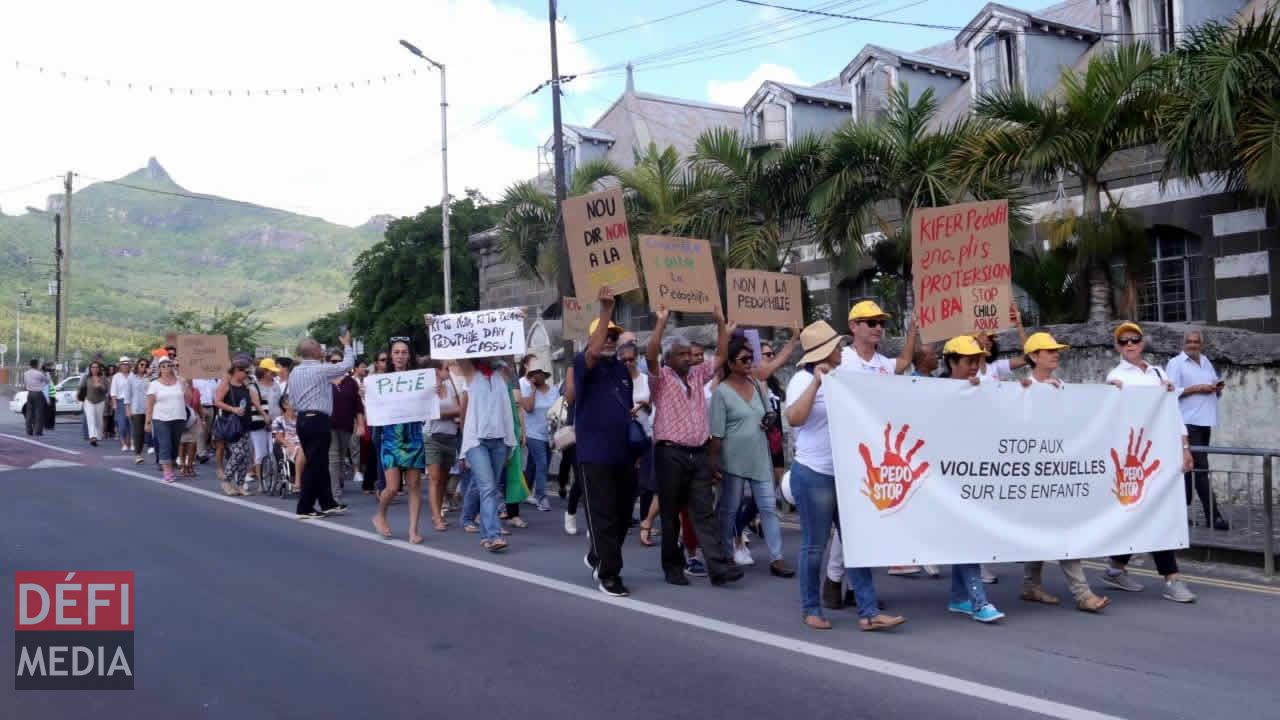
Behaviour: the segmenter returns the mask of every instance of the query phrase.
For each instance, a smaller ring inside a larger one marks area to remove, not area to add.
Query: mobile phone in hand
[[[339,339],[346,336],[348,333],[349,328],[344,324],[339,325],[337,332]]]

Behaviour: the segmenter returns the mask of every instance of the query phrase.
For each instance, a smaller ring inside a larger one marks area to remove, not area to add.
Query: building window
[[[1204,262],[1200,237],[1172,227],[1156,227],[1149,232],[1153,258],[1150,271],[1139,286],[1138,311],[1140,320],[1162,322],[1200,321],[1204,319]]]
[[[1121,33],[1133,33],[1119,39],[1125,42],[1142,41],[1149,45],[1156,54],[1169,52],[1175,48],[1177,30],[1175,22],[1174,0],[1116,0],[1115,13],[1119,16],[1114,19]]]
[[[755,142],[762,144],[769,144],[786,145],[786,106],[774,103],[767,103],[756,113],[754,122],[755,128]]]
[[[880,121],[887,113],[888,98],[891,88],[892,79],[888,70],[884,68],[876,68],[862,74],[857,81],[857,103],[858,119],[865,123],[874,123]]]
[[[1164,53],[1173,50],[1176,45],[1173,4],[1173,0],[1147,0],[1150,4],[1150,11],[1152,39],[1151,45],[1157,52]]]
[[[977,78],[977,91],[979,95],[1015,88],[1017,84],[1015,75],[1016,61],[1014,39],[1011,33],[1000,32],[991,34],[979,44],[975,52],[975,74]]]

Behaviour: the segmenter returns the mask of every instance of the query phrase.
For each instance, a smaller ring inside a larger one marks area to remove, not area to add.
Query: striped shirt
[[[296,413],[319,412],[328,415],[332,414],[333,402],[331,381],[354,367],[355,353],[351,346],[345,346],[342,363],[329,363],[311,359],[304,360],[294,367],[289,376],[287,392],[292,401]]]

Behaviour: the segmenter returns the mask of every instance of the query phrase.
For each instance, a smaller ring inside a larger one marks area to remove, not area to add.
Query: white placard
[[[431,357],[438,360],[483,357],[523,355],[526,351],[523,308],[508,308],[433,316],[430,328]]]
[[[1015,382],[972,384],[957,380],[866,375],[836,371],[821,386],[828,411],[845,561],[848,567],[1022,561],[1094,557],[1188,547],[1188,534],[1182,473],[1181,424],[1175,394],[1151,387],[1118,388],[1100,384],[1023,387]]]
[[[423,422],[440,418],[437,392],[436,375],[434,368],[393,373],[371,374],[364,379],[365,395],[364,401],[367,423],[371,428],[409,422]]]

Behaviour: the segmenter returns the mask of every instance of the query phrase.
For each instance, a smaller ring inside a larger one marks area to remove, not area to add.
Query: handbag
[[[753,381],[753,385],[765,409],[765,413],[761,421],[761,428],[764,432],[768,441],[769,448],[771,455],[775,455],[783,451],[784,441],[779,413],[768,408],[769,404],[762,391],[758,382]]]
[[[576,433],[569,417],[568,404],[562,395],[552,405],[547,412],[548,424],[552,431],[552,444],[554,449],[562,451],[576,444]]]
[[[241,418],[234,414],[222,412],[218,416],[214,421],[213,430],[214,437],[219,441],[230,444],[239,441],[244,433]]]
[[[565,450],[576,444],[576,435],[574,426],[570,425],[566,425],[557,429],[553,436],[553,445],[556,450]]]

